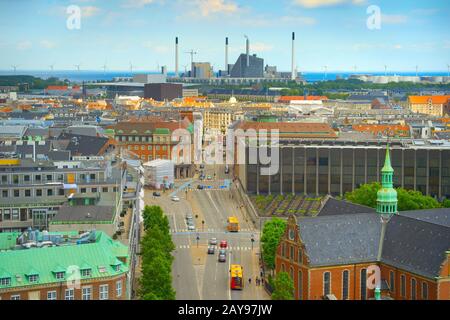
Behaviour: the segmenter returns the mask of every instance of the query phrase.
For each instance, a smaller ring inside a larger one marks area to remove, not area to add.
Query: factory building
[[[256,54],[250,55],[245,54],[241,54],[238,58],[236,62],[231,70],[230,75],[233,78],[264,78],[264,59],[256,57]]]
[[[183,97],[183,88],[182,84],[170,83],[152,83],[144,85],[144,98],[151,98],[157,101],[161,101],[168,100],[170,101],[174,99]]]
[[[192,64],[191,73],[191,77],[198,78],[207,79],[212,77],[213,75],[213,70],[210,63],[208,62],[193,62]]]

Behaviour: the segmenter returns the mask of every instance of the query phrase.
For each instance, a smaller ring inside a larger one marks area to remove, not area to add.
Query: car
[[[229,169],[228,164],[225,168],[225,174],[228,174],[229,173]]]
[[[153,191],[153,196],[158,197],[162,196],[161,195],[161,193],[156,191],[154,193]]]
[[[195,231],[195,226],[193,225],[188,225],[188,231]]]
[[[204,164],[200,164],[200,169],[204,169],[205,167],[205,165]]]
[[[218,257],[218,261],[221,262],[226,262],[226,254],[219,254]]]
[[[212,176],[210,175],[208,175],[207,178],[207,180],[212,180]]]
[[[186,220],[192,220],[193,219],[192,215],[188,214],[187,216],[186,214]]]
[[[226,255],[226,250],[222,248],[222,249],[219,250],[219,255],[222,254]]]
[[[205,178],[205,175],[200,175],[199,179],[202,180],[206,179]]]
[[[171,200],[175,202],[179,202],[180,200],[180,198],[176,196],[172,196],[171,199]]]
[[[213,246],[209,246],[207,252],[209,254],[214,254],[215,252],[215,247]]]
[[[200,184],[197,186],[197,189],[201,190],[204,189],[204,186]]]
[[[222,240],[220,243],[220,248],[227,248],[227,241],[226,240]]]
[[[209,244],[212,245],[217,245],[218,241],[217,242],[217,238],[212,238],[209,240]]]

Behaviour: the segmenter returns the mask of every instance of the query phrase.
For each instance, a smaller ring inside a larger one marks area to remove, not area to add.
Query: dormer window
[[[0,278],[0,286],[5,287],[10,286],[11,284],[11,277],[3,277],[5,278]]]
[[[119,272],[121,268],[121,266],[120,265],[117,265],[113,266],[113,267],[116,272]]]
[[[39,281],[39,275],[37,274],[30,274],[32,275],[28,275],[28,281],[31,283],[35,283]]]
[[[62,279],[66,278],[65,277],[65,272],[56,272],[55,274],[55,278],[59,280]]]
[[[82,277],[91,277],[92,275],[92,270],[90,269],[84,269],[80,270],[80,273]]]

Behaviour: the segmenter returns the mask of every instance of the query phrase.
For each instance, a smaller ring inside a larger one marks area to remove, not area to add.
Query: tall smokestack
[[[225,40],[225,67],[224,71],[225,69],[228,73],[228,37],[226,37]]]
[[[295,32],[292,32],[292,49],[291,66],[291,79],[294,80],[296,79],[295,60]]]
[[[250,52],[249,54],[250,49],[249,38],[246,36],[245,35],[246,41],[246,53],[247,63],[247,67],[249,67],[249,60]]]
[[[178,77],[178,37],[176,37],[175,40],[175,77]]]

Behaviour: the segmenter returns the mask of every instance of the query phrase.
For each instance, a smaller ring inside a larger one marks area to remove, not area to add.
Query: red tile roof
[[[236,129],[240,129],[244,130],[253,129],[257,131],[264,129],[267,130],[279,130],[280,138],[337,138],[336,132],[327,124],[323,123],[312,123],[290,122],[242,122],[237,125]]]

